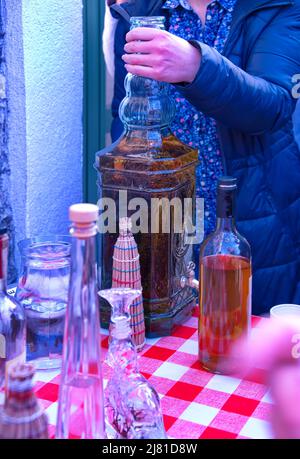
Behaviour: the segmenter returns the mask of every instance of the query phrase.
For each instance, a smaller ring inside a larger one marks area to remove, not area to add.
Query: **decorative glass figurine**
[[[103,383],[101,368],[99,308],[96,286],[95,237],[97,232],[96,223],[98,216],[98,207],[90,204],[79,204],[70,207],[70,219],[72,223],[71,233],[72,237],[71,275],[65,325],[63,352],[63,359],[59,398],[56,437],[62,439],[74,438],[91,439],[105,439],[104,420]]]
[[[137,352],[131,338],[130,315],[130,304],[141,295],[141,291],[123,288],[100,291],[99,295],[107,300],[112,305],[112,314],[111,319],[113,323],[111,341],[109,347],[107,360],[112,369],[112,375],[108,383],[105,393],[105,408],[107,421],[120,439],[167,439],[163,421],[158,394],[145,378],[139,372],[137,361]]]

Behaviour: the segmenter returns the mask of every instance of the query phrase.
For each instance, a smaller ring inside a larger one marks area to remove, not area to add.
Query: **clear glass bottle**
[[[70,219],[72,223],[71,233],[72,237],[71,275],[65,325],[63,353],[63,359],[59,398],[56,437],[62,439],[74,438],[91,439],[100,439],[105,438],[104,419],[103,387],[101,365],[99,313],[98,297],[96,287],[95,238],[97,232],[96,223],[98,216],[98,206],[86,204],[79,204],[70,207]]]
[[[64,325],[70,277],[70,266],[71,236],[40,236],[19,242],[22,259],[22,268],[16,291],[16,297],[23,307],[26,315],[26,360],[34,363],[36,369],[41,370],[57,369],[61,367]]]
[[[130,315],[130,306],[135,299],[141,295],[141,290],[134,290],[126,288],[114,288],[99,292],[100,296],[106,299],[112,305],[112,314],[111,341],[109,346],[107,362],[112,367],[112,374],[105,392],[105,404],[107,423],[115,431],[118,439],[167,439],[164,426],[159,397],[155,390],[141,374],[138,368],[136,348],[131,338]]]
[[[203,242],[200,253],[200,299],[199,336],[199,359],[203,368],[211,372],[219,373],[235,371],[227,363],[232,344],[238,340],[243,334],[247,334],[250,325],[252,284],[251,251],[247,240],[239,234],[235,225],[234,215],[235,199],[237,188],[237,180],[228,176],[219,179],[217,195],[217,226],[215,231]]]
[[[18,364],[10,369],[8,379],[8,386],[4,405],[0,411],[0,439],[48,439],[48,422],[47,417],[42,408],[34,392],[34,388],[33,379],[35,370],[33,365],[29,364]]]
[[[7,380],[8,372],[10,367],[18,362],[24,362],[26,357],[25,350],[25,339],[26,331],[24,310],[17,300],[7,294],[7,267],[9,243],[9,239],[5,230],[0,230],[0,389]]]
[[[148,231],[135,234],[140,256],[146,331],[148,338],[171,334],[176,327],[190,317],[196,304],[194,292],[190,286],[181,286],[181,277],[186,275],[188,265],[192,258],[192,244],[187,242],[184,232],[180,233],[175,231],[175,212],[170,212],[170,231],[162,231],[163,212],[151,212],[154,200],[165,199],[170,202],[174,199],[180,202],[183,210],[185,198],[193,199],[195,190],[195,169],[198,163],[198,151],[182,143],[171,133],[170,126],[176,111],[175,102],[170,95],[170,85],[147,78],[129,74],[125,78],[126,96],[119,106],[120,118],[123,122],[125,131],[120,140],[98,154],[96,158],[96,168],[99,173],[100,197],[112,199],[116,203],[118,216],[129,217],[135,212],[131,209],[125,215],[120,200],[120,190],[127,192],[128,203],[131,199],[141,198],[148,203]],[[107,232],[102,237],[101,258],[101,289],[109,289],[112,284],[112,263],[114,246],[118,236],[117,232]],[[165,17],[157,17],[131,17],[131,28],[146,27],[165,30]],[[102,326],[109,326],[110,308],[106,301],[100,300]],[[152,228],[157,226],[161,229],[156,233],[151,233]]]

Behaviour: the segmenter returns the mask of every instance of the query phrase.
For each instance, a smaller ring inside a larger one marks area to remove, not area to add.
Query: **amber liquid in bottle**
[[[199,356],[202,367],[210,372],[219,373],[229,373],[234,371],[230,357],[231,347],[243,335],[247,334],[250,322],[251,300],[251,283],[252,275],[250,249],[248,243],[236,230],[233,219],[233,211],[234,193],[236,186],[234,181],[230,191],[230,179],[222,179],[225,184],[224,189],[219,184],[218,201],[218,225],[216,230],[203,244],[200,259],[200,305],[199,328]]]
[[[205,287],[201,294],[201,307],[202,313],[200,317],[200,336],[199,345],[201,356],[202,366],[210,371],[217,372],[219,364],[225,360],[228,355],[232,343],[237,340],[248,327],[249,311],[249,301],[251,294],[251,266],[250,261],[242,257],[226,255],[217,255],[203,258],[200,266],[201,280]]]

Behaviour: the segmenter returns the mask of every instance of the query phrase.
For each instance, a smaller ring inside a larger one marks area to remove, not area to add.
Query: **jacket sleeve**
[[[295,108],[295,100],[292,96],[292,77],[300,71],[300,7],[298,2],[296,6],[282,9],[269,25],[264,30],[255,44],[248,59],[245,70],[238,67],[214,49],[202,43],[195,42],[202,54],[202,62],[198,73],[194,81],[188,85],[176,85],[184,97],[188,100],[199,110],[230,128],[237,129],[247,134],[257,135],[272,130],[276,130],[283,126],[291,116]]]
[[[107,4],[106,4],[105,8],[105,12],[104,27],[102,39],[103,47],[103,52],[107,71],[110,77],[114,77],[115,70],[114,53],[114,45],[115,33],[118,21],[119,20],[113,17]]]
[[[107,4],[111,7],[111,14],[115,21],[114,50],[114,87],[112,105],[112,118],[111,131],[112,141],[115,142],[121,136],[124,131],[124,127],[119,117],[119,107],[126,94],[125,91],[124,84],[127,73],[122,57],[124,53],[124,47],[126,43],[126,35],[130,29],[130,15],[127,11],[130,2],[125,2],[122,8],[116,4],[115,0],[107,0]]]
[[[112,122],[111,129],[112,140],[115,141],[121,136],[124,130],[124,127],[119,117],[119,107],[121,102],[124,98],[126,94],[124,86],[125,78],[127,74],[124,63],[122,59],[122,55],[124,54],[124,48],[126,41],[125,37],[129,30],[129,26],[123,19],[119,19],[116,29],[114,50],[115,56],[115,67],[114,90],[112,104],[112,116],[113,118]]]

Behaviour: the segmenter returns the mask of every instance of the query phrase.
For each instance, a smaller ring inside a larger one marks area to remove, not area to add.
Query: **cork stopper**
[[[132,228],[132,223],[131,218],[127,217],[122,217],[119,222],[119,226],[120,232],[131,232]]]
[[[74,223],[82,223],[87,224],[92,223],[97,221],[99,213],[99,209],[96,205],[84,203],[85,204],[76,204],[71,206],[69,210],[69,216],[70,220]]]

